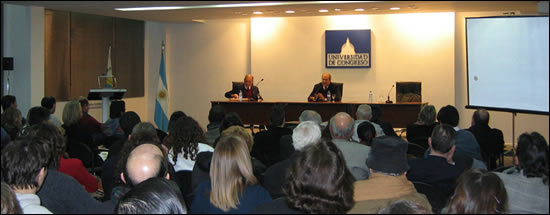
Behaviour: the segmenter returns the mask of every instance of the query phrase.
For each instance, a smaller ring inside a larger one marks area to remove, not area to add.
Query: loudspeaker
[[[2,68],[5,72],[7,70],[9,71],[13,71],[13,57],[4,57],[2,60]]]

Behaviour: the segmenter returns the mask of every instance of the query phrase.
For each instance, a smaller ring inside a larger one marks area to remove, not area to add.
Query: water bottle
[[[332,98],[331,96],[331,92],[329,90],[327,93],[327,101],[329,101],[330,102]]]
[[[369,103],[372,103],[373,101],[373,94],[371,90],[369,93]]]
[[[241,103],[243,98],[242,90],[240,90],[239,93],[238,98]]]

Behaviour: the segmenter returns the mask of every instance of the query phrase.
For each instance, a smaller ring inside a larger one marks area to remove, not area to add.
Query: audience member
[[[50,161],[50,156],[47,152],[48,149],[45,144],[38,144],[37,142],[45,140],[39,139],[24,138],[26,139],[16,140],[7,145],[2,151],[1,162],[2,181],[4,181],[12,188],[21,207],[21,208],[25,214],[52,214],[46,207],[40,205],[40,197],[35,194],[40,188],[42,186],[47,173],[48,162]]]
[[[126,111],[125,106],[125,102],[122,100],[113,100],[115,101],[111,101],[109,119],[104,123],[102,128],[103,132],[107,137],[112,136],[121,137],[119,138],[124,138],[124,133],[120,127],[119,120],[123,113]]]
[[[281,159],[284,160],[288,159],[295,152],[295,148],[293,146],[293,142],[291,133],[287,135],[285,135],[281,136],[280,141],[280,147]],[[317,125],[321,126],[322,121],[321,117],[316,111],[310,110],[303,110],[299,117],[299,123],[301,123],[307,121],[312,121],[316,123]]]
[[[119,154],[124,144],[128,139],[128,138],[131,134],[134,127],[141,122],[141,120],[139,116],[136,112],[132,111],[128,111],[128,112],[123,113],[119,120],[120,126],[124,133],[125,138],[116,141],[109,147],[109,151],[108,158]]]
[[[5,112],[8,108],[12,107],[13,108],[17,108],[18,106],[16,101],[16,97],[12,95],[4,95],[6,96],[2,96],[1,101],[2,106],[2,110]]]
[[[249,151],[245,140],[239,136],[226,136],[222,135],[214,151],[211,164],[210,173],[211,180],[202,183],[195,191],[195,198],[192,203],[191,209],[191,213],[249,213],[260,204],[266,202],[271,201],[269,194],[265,189],[257,184],[257,179],[253,174]]]
[[[129,155],[123,172],[120,176],[123,182],[130,187],[134,187],[138,184],[150,178],[155,177],[165,177],[166,179],[170,179],[170,175],[168,172],[168,164],[166,164],[162,151],[158,146],[151,144],[141,144],[131,151]]]
[[[280,138],[285,135],[292,134],[292,130],[285,128],[285,112],[282,106],[275,105],[271,110],[270,119],[270,127],[266,130],[262,131],[258,133],[254,136],[254,144],[251,151],[251,155],[259,160],[268,167],[282,160],[280,152]]]
[[[2,181],[1,184],[1,214],[22,214],[23,212],[15,194],[9,185]]]
[[[98,121],[92,116],[89,113],[89,102],[87,98],[81,96],[78,100],[80,104],[82,113],[82,116],[80,120],[80,124],[82,124],[95,139],[101,140],[105,138],[105,135],[102,130],[103,124]]]
[[[496,159],[502,154],[504,150],[504,139],[502,131],[498,129],[489,127],[489,112],[484,109],[477,109],[474,113],[472,118],[471,127],[465,130],[470,131],[475,137],[480,147],[483,160],[487,165],[489,170],[497,168]]]
[[[215,151],[212,147],[206,144],[204,134],[202,129],[199,125],[193,118],[186,116],[177,120],[172,131],[171,132],[168,140],[169,148],[169,152],[168,157],[171,164],[173,165],[176,172],[184,170],[187,171],[192,171],[198,153],[206,151]]]
[[[518,143],[516,153],[515,161],[516,166],[505,171],[496,173],[503,182],[508,194],[509,203],[507,207],[511,213],[526,213],[549,214],[549,187],[548,183],[549,169],[549,151],[547,142],[542,135],[536,132],[522,134],[518,139]]]
[[[9,136],[11,140],[15,140],[20,134],[23,126],[22,117],[21,111],[20,111],[16,108],[11,107],[13,108],[10,108],[4,109],[4,113],[2,113],[1,122],[2,126],[5,130]]]
[[[297,159],[299,152],[307,146],[318,142],[321,138],[321,131],[319,126],[317,122],[311,121],[304,121],[299,124],[293,131],[292,138],[293,145],[296,150],[288,159],[281,161],[273,165],[266,170],[264,174],[264,178],[262,184],[268,191],[273,199],[283,196],[282,187],[285,181],[285,174],[293,162]]]
[[[56,101],[55,97],[51,96],[46,96],[42,98],[41,102],[41,106],[45,108],[50,111],[50,116],[49,121],[53,123],[56,127],[61,127],[62,123],[54,114],[56,110]]]
[[[50,112],[49,110],[45,108],[40,106],[37,106],[30,109],[27,114],[27,121],[29,126],[31,126],[40,123],[44,121],[48,121],[50,118]]]
[[[397,201],[378,211],[378,214],[432,214],[432,211],[427,210],[421,206],[413,202],[406,200],[399,200],[401,201]]]
[[[297,213],[316,214],[320,213],[333,214],[342,214],[346,213],[353,207],[354,203],[353,196],[354,192],[353,187],[354,178],[346,166],[346,162],[341,152],[335,144],[329,141],[323,140],[323,141],[306,146],[299,154],[295,161],[293,161],[286,175],[286,182],[283,187],[284,197],[262,205],[257,208],[253,213]]]
[[[360,141],[359,142],[359,143],[370,147],[372,144],[373,139],[376,137],[376,131],[374,126],[370,123],[366,121],[359,124],[357,130],[357,134]]]
[[[424,195],[417,192],[412,182],[407,179],[406,174],[409,167],[407,161],[407,143],[398,137],[389,136],[374,138],[370,153],[366,162],[370,170],[370,176],[368,180],[355,181],[354,186],[354,194],[355,206],[351,209],[350,213],[375,213],[382,208],[399,200],[408,200],[414,202],[419,205],[428,210],[432,210],[431,206],[428,200]]]
[[[385,136],[383,129],[377,124],[370,121],[368,120],[372,119],[372,110],[371,106],[365,104],[361,104],[357,109],[356,114],[356,119],[354,123],[354,132],[352,138],[352,140],[356,142],[360,142],[360,141],[357,134],[357,129],[359,124],[363,122],[368,122],[372,124],[375,128],[376,132],[376,137]]]
[[[424,105],[421,109],[416,122],[407,125],[406,132],[406,137],[408,142],[412,142],[420,145],[427,149],[428,147],[427,139],[430,137],[434,127],[438,124],[435,123],[436,117],[436,108],[432,105]]]
[[[98,144],[94,143],[93,138],[89,131],[84,124],[81,123],[82,113],[81,106],[78,101],[74,100],[67,103],[63,110],[63,120],[64,124],[62,126],[65,131],[65,135],[67,138],[66,150],[70,158],[76,158],[80,159],[83,163],[85,167],[91,167],[100,166],[103,164],[103,160],[99,156],[92,152],[97,149]],[[94,154],[93,159],[90,154]]]
[[[182,111],[176,111],[171,114],[168,125],[168,134],[170,134],[173,130],[175,127],[175,123],[176,125],[177,120],[183,117],[187,117],[187,115]]]
[[[413,159],[409,159],[409,164],[410,168],[407,173],[407,179],[414,182],[418,181],[433,185],[447,197],[451,195],[455,188],[456,181],[461,174],[468,168],[468,164],[460,160],[454,160],[453,158],[456,147],[456,132],[450,125],[442,124],[435,127],[428,141],[430,149],[430,154],[427,158]]]
[[[334,116],[330,120],[330,131],[332,138],[332,140],[338,147],[342,152],[346,161],[347,166],[354,176],[356,180],[360,180],[367,179],[369,175],[369,170],[365,162],[369,155],[370,147],[365,145],[359,144],[350,140],[354,132],[354,120],[348,114],[343,112],[339,112]]]
[[[224,118],[220,127],[220,133],[221,133],[226,129],[232,126],[237,125],[243,127],[244,127],[244,125],[241,120],[239,116],[236,112],[229,112],[224,115]],[[218,140],[219,140],[220,137],[219,137],[215,140],[213,148],[214,147],[215,149]]]
[[[213,105],[210,110],[209,113],[208,117],[209,123],[207,126],[207,131],[205,134],[206,140],[208,145],[213,146],[216,139],[220,136],[221,132],[219,129],[224,118],[225,112],[223,106],[219,105]]]
[[[3,149],[5,145],[7,145],[11,140],[9,135],[3,127],[1,127],[1,147],[0,149]]]
[[[377,104],[371,104],[372,112],[372,118],[370,121],[377,124],[381,126],[386,136],[397,136],[397,135],[394,130],[392,125],[388,122],[381,120],[381,117],[383,113],[382,108]]]
[[[470,132],[466,130],[463,130],[458,127],[459,119],[459,115],[457,110],[454,106],[449,105],[442,107],[439,111],[437,115],[437,119],[440,123],[449,125],[453,127],[457,131],[456,142],[456,153],[454,154],[459,154],[468,156],[473,158],[479,161],[482,161],[481,153],[479,145],[476,140],[474,135]]]
[[[137,185],[122,197],[116,207],[115,212],[117,214],[186,214],[187,212],[182,194],[175,183],[164,178],[160,177],[154,177],[146,180]]]
[[[508,203],[507,192],[502,181],[495,173],[482,169],[473,168],[463,173],[458,180],[454,195],[450,199],[446,209],[446,213],[451,214],[494,214],[507,213],[506,207]]]

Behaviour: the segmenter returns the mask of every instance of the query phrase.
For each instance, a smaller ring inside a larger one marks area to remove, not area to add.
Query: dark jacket
[[[289,208],[289,207],[286,202],[286,198],[282,197],[266,203],[264,203],[260,205],[250,213],[253,214],[304,214],[299,211]]]
[[[312,91],[308,97],[308,101],[313,101],[309,99],[311,98],[309,97],[316,97],[314,96],[318,93],[322,93],[323,95],[323,96],[327,97],[327,95],[328,91],[330,91],[332,95],[335,95],[335,101],[341,101],[343,93],[338,89],[334,83],[330,83],[327,89],[323,89],[323,87],[322,83],[319,83],[315,85]]]
[[[285,135],[292,134],[292,130],[287,128],[277,127],[272,127],[268,130],[259,132],[254,137],[254,143],[251,151],[251,155],[259,160],[268,167],[278,162],[283,160],[280,151],[280,138]]]
[[[433,185],[437,187],[448,197],[454,191],[457,178],[468,168],[466,164],[459,159],[455,160],[455,165],[449,164],[445,158],[437,156],[430,155],[426,158],[418,159],[410,159],[409,162],[410,169],[407,172],[407,179],[411,181],[418,181],[426,183]]]
[[[246,89],[244,85],[245,84],[238,84],[231,90],[225,93],[225,97],[227,98],[231,98],[232,96],[232,94],[239,94],[239,91],[242,91],[242,94],[243,98],[247,98],[246,95]],[[260,98],[262,98],[260,95],[259,88],[255,86],[252,85],[251,87],[252,97],[248,99],[257,100]]]
[[[491,128],[487,125],[475,125],[465,130],[470,131],[475,137],[480,147],[483,160],[488,164],[488,168],[491,170],[497,167],[496,160],[503,151],[504,147],[503,133],[498,129]]]
[[[285,182],[285,179],[287,171],[293,163],[297,158],[299,153],[295,152],[291,157],[275,164],[270,167],[265,171],[264,176],[263,185],[270,194],[273,199],[275,199],[283,196],[282,187]]]

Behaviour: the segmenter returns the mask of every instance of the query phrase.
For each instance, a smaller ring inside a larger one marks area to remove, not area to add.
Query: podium
[[[128,90],[124,89],[107,88],[104,88],[100,89],[90,89],[89,92],[88,96],[88,100],[101,100],[102,102],[102,121],[103,123],[107,121],[109,114],[109,101],[112,100],[121,99],[126,91]]]

